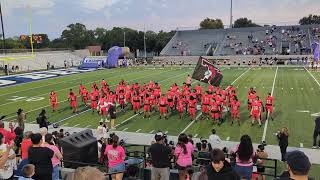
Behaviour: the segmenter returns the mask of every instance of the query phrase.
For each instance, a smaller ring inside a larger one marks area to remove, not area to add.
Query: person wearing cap
[[[165,140],[164,135],[162,132],[158,132],[155,136],[156,143],[152,144],[149,149],[149,151],[151,158],[152,169],[151,170],[151,180],[169,180],[170,174],[169,168],[170,166],[170,158],[172,154],[172,149],[169,147],[165,145],[164,140]]]
[[[319,135],[320,137],[320,117],[317,117],[315,120],[315,126],[313,136],[313,147],[311,148],[319,148],[320,144],[320,140],[319,139],[319,143],[317,147],[317,139]]]
[[[311,167],[311,164],[308,157],[302,152],[297,150],[293,151],[286,154],[287,170],[279,176],[281,177],[274,179],[277,180],[313,180],[313,178],[309,178],[308,175],[309,171]]]

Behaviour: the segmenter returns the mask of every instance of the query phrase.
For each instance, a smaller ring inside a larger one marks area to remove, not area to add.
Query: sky
[[[32,33],[44,33],[48,34],[50,39],[58,38],[67,25],[78,22],[86,25],[87,29],[94,29],[97,27],[103,27],[111,30],[113,26],[121,27],[127,27],[139,30],[143,29],[156,31],[163,30],[168,31],[177,29],[197,29],[201,20],[207,17],[222,19],[225,25],[230,25],[230,0],[1,0],[4,22],[5,33],[7,37],[11,37],[29,33],[29,25],[32,20]],[[233,0],[233,15],[234,20],[241,17],[247,17],[257,23],[262,24],[290,25],[297,24],[299,19],[310,14],[320,14],[320,0]],[[28,7],[30,7],[30,17],[28,13]]]

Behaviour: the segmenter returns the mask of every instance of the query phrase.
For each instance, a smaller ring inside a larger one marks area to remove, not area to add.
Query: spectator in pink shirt
[[[179,172],[179,179],[181,180],[185,180],[187,174],[186,170],[187,168],[192,166],[192,154],[194,150],[194,147],[191,142],[189,142],[188,136],[185,134],[183,133],[179,135],[178,140],[177,146],[176,146],[174,154],[176,158],[176,165]]]
[[[112,174],[112,179],[115,180],[122,180],[123,174],[123,173],[125,170],[125,161],[124,163],[125,155],[125,151],[123,147],[119,146],[119,138],[117,135],[113,135],[112,138],[112,145],[107,145],[106,149],[104,154],[106,155],[108,159],[108,163],[109,173],[118,173],[113,175]]]
[[[52,134],[46,134],[45,137],[45,141],[43,145],[43,146],[48,148],[52,150],[54,153],[53,157],[51,158],[53,169],[52,176],[52,180],[59,180],[60,168],[60,162],[63,157],[60,151],[57,146],[54,145],[53,137]]]

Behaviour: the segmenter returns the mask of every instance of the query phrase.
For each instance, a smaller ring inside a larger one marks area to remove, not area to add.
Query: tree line
[[[146,31],[144,35],[144,32],[128,28],[114,27],[110,30],[100,27],[92,30],[86,28],[86,26],[80,23],[69,24],[62,33],[60,37],[53,40],[49,39],[47,34],[38,34],[43,38],[41,43],[34,42],[34,49],[57,48],[82,49],[92,45],[100,45],[103,50],[107,50],[113,46],[124,46],[124,36],[126,40],[126,46],[130,47],[131,51],[134,52],[138,49],[143,51],[144,47],[144,37],[145,37],[148,52],[154,52],[159,54],[160,52],[175,34],[175,31],[166,32],[162,31],[157,32],[151,31]],[[5,49],[30,49],[30,41],[23,41],[18,37],[14,37],[12,38],[7,38]],[[224,25],[221,19],[206,18],[200,22],[200,29],[223,29]],[[260,25],[245,17],[234,20],[233,26],[234,28],[251,27],[259,27]],[[320,24],[320,15],[312,15],[304,17],[299,20],[299,25]],[[1,41],[0,49],[4,48]]]

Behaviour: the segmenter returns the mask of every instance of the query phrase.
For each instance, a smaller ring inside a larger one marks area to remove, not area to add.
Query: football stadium
[[[280,15],[281,9],[272,16],[261,16],[266,21],[273,17],[272,23],[255,22],[255,12],[246,12],[237,1],[224,2],[227,14],[212,13],[209,18],[195,15],[199,21],[191,28],[181,28],[186,22],[175,22],[174,27],[165,24],[166,12],[179,3],[162,1],[161,9],[150,10],[151,2],[138,4],[154,17],[157,11],[163,18],[157,27],[127,23],[133,10],[126,7],[138,6],[129,1],[121,2],[111,1],[105,5],[89,8],[82,13],[96,18],[89,22],[83,14],[83,22],[66,12],[64,20],[59,14],[51,14],[46,11],[55,10],[65,14],[64,2],[49,1],[43,4],[34,0],[24,1],[17,2],[0,2],[1,27],[0,55],[0,179],[22,179],[49,180],[70,179],[79,180],[96,179],[147,179],[157,180],[248,179],[252,180],[291,179],[300,180],[311,179],[320,180],[320,110],[318,106],[320,101],[320,16],[306,10],[295,21],[283,23],[279,19],[291,20],[293,16]],[[116,25],[108,26],[98,23],[99,13],[108,9],[118,9],[129,14],[110,18],[111,25],[114,20]],[[317,1],[304,1],[287,8],[320,6]],[[256,5],[244,2],[248,7],[264,9],[263,1],[256,0]],[[79,8],[87,1],[83,1],[71,5]],[[69,18],[73,21],[68,26],[62,25]],[[54,24],[59,28],[51,28],[51,22],[65,21]],[[51,18],[49,22],[39,20],[46,16]],[[219,2],[210,2],[217,9]],[[206,8],[197,4],[194,8]],[[14,20],[24,17],[22,22]],[[284,8],[286,3],[279,2]],[[168,19],[168,24],[174,22]]]

